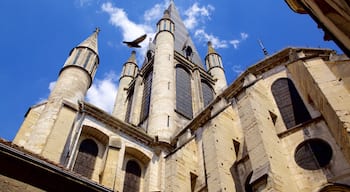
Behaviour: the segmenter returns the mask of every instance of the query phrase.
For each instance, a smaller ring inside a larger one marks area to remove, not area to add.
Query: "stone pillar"
[[[102,185],[103,185],[116,191],[117,188],[118,190],[117,183],[118,185],[117,181],[119,178],[117,176],[118,163],[119,159],[119,154],[121,146],[121,142],[119,138],[113,136],[110,138],[107,155],[105,163],[105,166],[102,179]]]

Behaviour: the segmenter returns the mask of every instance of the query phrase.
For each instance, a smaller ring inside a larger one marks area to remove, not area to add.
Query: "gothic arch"
[[[124,182],[123,191],[126,192],[139,192],[140,190],[141,179],[142,173],[141,166],[134,160],[128,160],[126,164]]]
[[[125,154],[124,158],[123,169],[125,170],[125,174],[123,183],[123,191],[133,192],[140,191],[144,185],[144,178],[146,174],[146,169],[151,159],[150,157],[138,149],[130,146],[125,146]]]
[[[88,178],[93,179],[93,173],[97,166],[98,167],[97,163],[98,163],[97,159],[101,159],[104,154],[106,146],[108,145],[109,140],[109,136],[98,129],[93,127],[84,125],[81,132],[78,144],[77,145],[75,155],[71,157],[74,159],[73,167],[73,171],[79,173]]]
[[[290,79],[286,78],[278,78],[271,86],[271,90],[274,98],[283,120],[287,129],[291,128],[299,124],[311,119],[311,117],[303,101],[293,83]]]
[[[84,125],[82,129],[81,135],[84,135],[92,137],[100,142],[104,145],[107,145],[109,141],[109,136],[105,133],[98,129],[90,126]]]

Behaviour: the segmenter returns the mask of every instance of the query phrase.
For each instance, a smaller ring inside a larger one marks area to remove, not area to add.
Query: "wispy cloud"
[[[148,34],[148,37],[153,37],[155,33],[153,27],[144,23],[138,23],[131,21],[128,17],[126,12],[121,8],[112,5],[112,3],[108,2],[107,3],[103,3],[101,7],[102,11],[103,11],[109,14],[110,18],[109,19],[109,23],[118,29],[122,31],[123,40],[127,41],[131,41],[135,39],[144,34]],[[140,51],[140,55],[144,55],[147,47],[148,41],[146,40],[141,43],[142,47]],[[153,14],[157,14],[155,10],[154,13],[150,13],[149,12],[148,17]]]
[[[240,38],[238,39],[234,39],[229,41],[229,42],[235,49],[239,49],[238,48],[241,42],[246,40],[247,39],[249,35],[247,33],[243,32],[240,33]]]
[[[74,2],[75,6],[80,7],[90,6],[92,4],[93,0],[75,0]]]
[[[202,6],[200,7],[198,3],[196,2],[184,12],[184,14],[186,17],[186,19],[184,21],[185,26],[190,30],[195,28],[196,27],[201,23],[204,23],[206,19],[210,19],[210,15],[213,10],[215,9],[212,5]]]
[[[162,3],[155,4],[153,7],[145,11],[144,16],[144,21],[149,24],[154,25],[154,21],[155,22],[160,19],[163,15],[164,11],[167,7],[169,4],[169,0],[164,0],[164,2]]]
[[[186,16],[184,20],[184,23],[187,28],[188,29],[194,33],[194,36],[198,41],[207,43],[205,42],[211,41],[214,48],[229,48],[232,44],[233,48],[238,49],[239,46],[242,42],[243,41],[247,39],[249,35],[248,34],[244,32],[240,33],[240,37],[239,39],[235,39],[229,40],[222,39],[218,36],[213,34],[206,31],[206,22],[204,21],[210,20],[210,17],[212,13],[215,9],[215,7],[211,5],[210,4],[201,6],[198,2],[196,2],[186,10],[184,11],[184,15]]]
[[[115,73],[111,72],[107,74],[106,74],[103,79],[95,79],[94,82],[88,91],[86,97],[87,101],[94,105],[101,108],[108,112],[112,112],[115,98],[117,93],[117,82],[116,84],[117,77]]]
[[[197,29],[194,34],[196,38],[200,41],[205,42],[211,41],[214,48],[227,48],[229,44],[228,43],[226,40],[221,40],[216,36],[212,35],[214,34],[209,34],[204,31],[204,29]]]

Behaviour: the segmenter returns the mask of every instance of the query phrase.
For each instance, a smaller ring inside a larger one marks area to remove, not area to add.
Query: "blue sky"
[[[0,102],[0,137],[12,140],[24,119],[25,114],[29,107],[46,99],[57,78],[58,72],[63,65],[71,49],[80,43],[92,33],[96,26],[100,27],[99,44],[100,64],[94,82],[87,96],[88,101],[110,112],[118,84],[118,79],[123,63],[129,58],[131,50],[122,44],[122,40],[130,40],[145,32],[151,36],[154,32],[156,23],[160,18],[168,1],[164,0],[149,0],[145,1],[135,0],[71,0],[67,1],[49,0],[2,0],[0,4],[0,19],[1,27],[0,34],[1,56],[0,85],[2,92]],[[201,58],[204,59],[207,49],[206,44],[207,40],[212,40],[217,51],[222,57],[228,83],[232,83],[238,74],[249,66],[265,58],[256,40],[261,39],[270,54],[290,46],[297,47],[318,47],[335,49],[340,54],[340,49],[332,42],[323,42],[323,31],[317,28],[317,24],[307,15],[302,15],[292,12],[283,0],[222,0],[218,1],[200,0],[175,0],[176,5],[187,26]],[[139,63],[142,59],[144,48],[137,51]]]

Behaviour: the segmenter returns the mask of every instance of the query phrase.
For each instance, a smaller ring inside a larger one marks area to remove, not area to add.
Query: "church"
[[[329,49],[288,47],[252,65],[236,78],[231,84],[227,84],[221,57],[209,41],[206,55],[201,58],[172,0],[156,25],[157,32],[153,41],[149,43],[143,63],[137,63],[134,50],[124,63],[113,112],[110,114],[85,101],[85,96],[92,83],[99,64],[98,37],[99,29],[71,50],[67,59],[59,73],[56,85],[45,102],[31,106],[26,114],[22,125],[12,143],[0,141],[0,162],[5,166],[1,168],[0,187],[9,191],[71,191],[178,192],[182,191],[205,192],[249,192],[258,191],[307,192],[350,191],[350,59]]]

